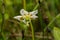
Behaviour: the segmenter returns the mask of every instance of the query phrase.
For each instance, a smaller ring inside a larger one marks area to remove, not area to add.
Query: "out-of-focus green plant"
[[[54,38],[54,40],[59,40],[60,38],[59,39],[60,31],[59,33],[60,29],[60,26],[56,26],[54,25],[52,30],[53,32],[52,31]],[[58,14],[48,25],[47,27],[50,27],[55,21],[56,20],[59,18],[60,18],[60,14]],[[45,31],[45,30],[44,29],[44,31]]]
[[[60,27],[60,17],[56,18],[56,16],[60,14],[60,0],[4,0],[4,1],[0,0],[0,26],[2,29],[3,30],[3,33],[2,33],[3,35],[0,36],[0,39],[3,39],[4,38],[5,39],[7,36],[5,36],[6,34],[12,34],[13,33],[14,34],[14,33],[18,33],[16,31],[19,31],[20,32],[21,29],[19,29],[19,25],[17,23],[20,23],[14,20],[13,17],[20,14],[19,11],[20,11],[20,9],[24,8],[25,10],[27,10],[27,11],[32,11],[33,10],[33,11],[36,10],[38,8],[38,13],[37,16],[38,16],[38,19],[35,20],[33,21],[33,19],[31,25],[33,25],[34,31],[40,31],[40,30],[43,30],[48,27],[47,26],[49,26],[49,28],[51,28],[52,31],[54,32],[54,33],[52,33],[54,35],[55,38],[54,39],[59,40],[59,37],[57,37],[58,35],[57,35],[57,31],[59,33],[59,27]],[[4,5],[4,15],[2,15],[3,12],[2,9],[3,9],[3,5]],[[8,35],[8,37],[7,40],[10,38],[10,35]],[[16,40],[19,40],[19,38],[16,39]],[[3,17],[4,17],[4,20],[3,20]],[[56,34],[56,37],[55,37],[55,34]],[[13,40],[13,39],[10,39],[10,40]],[[22,23],[21,24],[23,26]],[[14,36],[16,38],[16,36]],[[1,25],[3,25],[1,26]],[[55,29],[57,29],[55,30]],[[5,33],[7,33],[5,34]],[[2,3],[3,3],[3,4]],[[32,27],[32,26],[31,27]],[[38,30],[37,29],[38,29]],[[34,32],[35,33],[35,32]],[[56,32],[56,33],[55,33]],[[13,38],[13,37],[12,37]],[[21,39],[21,38],[20,38]],[[30,40],[31,40],[31,39]]]
[[[56,19],[60,17],[60,14],[58,14],[48,25],[48,27],[52,25],[50,24],[54,24],[53,23]]]
[[[0,25],[2,21],[2,16],[0,12]]]
[[[54,32],[53,36],[54,34],[54,40],[60,40],[60,28],[56,27],[53,28],[53,34]]]

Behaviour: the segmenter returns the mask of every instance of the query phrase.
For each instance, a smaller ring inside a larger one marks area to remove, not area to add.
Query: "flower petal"
[[[34,15],[32,15],[31,18],[34,19],[38,18],[38,16]]]
[[[32,15],[36,15],[38,12],[38,10],[36,10],[29,13]]]
[[[15,16],[14,18],[20,21],[20,18],[23,16]]]
[[[26,24],[29,28],[29,22],[26,22]]]
[[[21,9],[20,12],[21,15],[25,15],[29,13],[23,9]]]
[[[26,25],[26,20],[25,19],[21,21],[24,22]]]

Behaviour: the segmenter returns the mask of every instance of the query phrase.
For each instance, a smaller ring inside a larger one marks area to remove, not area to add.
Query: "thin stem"
[[[23,6],[26,11],[26,0],[23,0]]]
[[[47,26],[44,30],[45,33],[47,27],[50,27],[57,18],[60,17],[60,14],[58,14]],[[54,27],[55,27],[55,26],[54,25]]]
[[[33,26],[31,22],[31,19],[30,22],[32,33],[32,40],[34,40],[34,30]]]
[[[40,3],[37,3],[33,10],[36,10],[38,8],[39,4]]]
[[[4,40],[6,40],[6,38],[3,31],[4,23],[4,14],[5,10],[4,5],[4,0],[2,0],[2,9],[3,7],[2,12],[2,18],[1,29],[1,35],[2,35]]]

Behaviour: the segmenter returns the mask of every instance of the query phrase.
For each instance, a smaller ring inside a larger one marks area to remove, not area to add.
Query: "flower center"
[[[23,18],[27,20],[30,20],[30,16],[31,16],[29,13],[28,15],[24,15]]]

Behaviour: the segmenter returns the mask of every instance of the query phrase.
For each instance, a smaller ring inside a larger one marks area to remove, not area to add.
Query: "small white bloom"
[[[23,16],[15,16],[14,18],[20,21],[22,17]]]
[[[24,22],[26,24],[25,18],[24,20],[21,21]]]
[[[38,16],[34,15],[32,15],[31,18],[34,19],[38,18]]]
[[[38,12],[38,10],[36,10],[29,13],[32,15],[36,15]]]
[[[23,9],[21,9],[20,12],[21,15],[27,15],[29,13]]]
[[[26,24],[29,28],[29,22],[26,22]]]
[[[35,15],[38,13],[38,10],[32,11],[33,12],[28,12],[23,9],[22,10],[21,8],[20,13],[22,15],[13,17],[18,20],[23,22],[28,25],[29,22],[28,22],[31,18],[31,20],[34,19],[38,18],[39,17]]]

